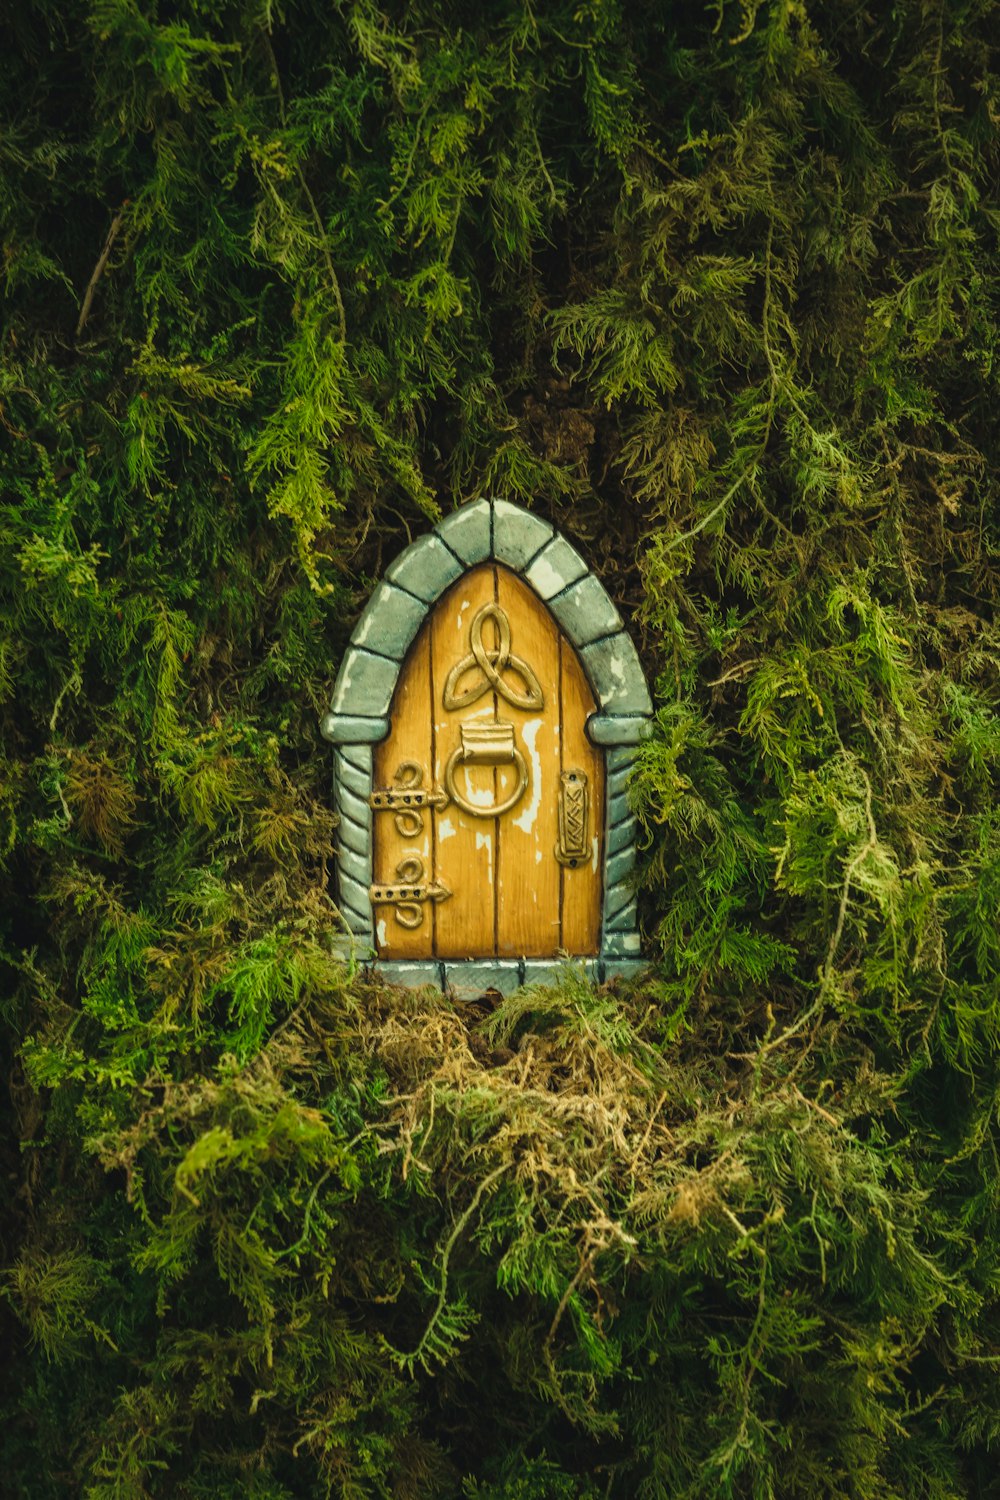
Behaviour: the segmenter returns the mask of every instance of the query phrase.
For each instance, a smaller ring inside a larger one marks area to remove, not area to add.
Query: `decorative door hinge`
[[[369,805],[376,811],[391,811],[395,813],[394,821],[397,832],[404,838],[415,838],[424,830],[422,809],[426,807],[443,808],[449,801],[447,793],[437,787],[425,788],[423,784],[424,770],[416,761],[402,761],[394,774],[395,785],[390,788],[376,788],[369,796]]]
[[[386,884],[373,884],[369,889],[369,897],[373,905],[393,905],[395,918],[402,927],[413,930],[423,923],[423,905],[428,902],[437,903],[450,897],[453,893],[440,881],[424,881],[425,869],[423,860],[418,856],[412,855],[403,859],[395,868],[400,883]]]
[[[555,849],[555,858],[563,865],[574,867],[589,858],[588,829],[589,795],[587,774],[579,768],[561,772],[558,811],[558,843]]]

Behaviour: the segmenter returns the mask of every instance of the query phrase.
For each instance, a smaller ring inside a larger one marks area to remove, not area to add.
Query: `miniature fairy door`
[[[596,704],[573,647],[538,597],[509,568],[491,562],[471,569],[438,601],[425,622],[400,673],[390,710],[391,731],[376,751],[373,769],[373,884],[370,890],[379,958],[541,957],[596,954],[600,945],[604,776],[603,754],[589,743],[583,728]]]

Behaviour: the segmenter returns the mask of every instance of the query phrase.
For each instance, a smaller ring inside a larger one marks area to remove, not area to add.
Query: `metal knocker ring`
[[[501,816],[512,809],[522,797],[528,785],[528,774],[526,762],[522,753],[513,742],[505,746],[505,753],[502,759],[469,752],[471,747],[466,743],[467,737],[464,733],[462,743],[455,748],[447,762],[444,773],[444,786],[452,801],[468,815],[478,818],[491,818]],[[455,771],[457,766],[464,763],[483,764],[513,764],[517,770],[517,781],[513,792],[505,801],[487,806],[476,806],[459,793],[455,784]]]

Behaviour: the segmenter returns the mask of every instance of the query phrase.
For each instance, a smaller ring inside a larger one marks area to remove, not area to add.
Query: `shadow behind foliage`
[[[9,1195],[0,1231],[4,1485],[16,1496],[526,1500],[719,1496],[955,1500],[990,1494],[999,1417],[997,1096],[1000,869],[995,371],[1000,92],[993,3],[678,4],[294,5],[31,0],[2,20],[0,182],[5,309],[0,418],[6,449],[0,527],[3,1172]],[[634,785],[651,968],[645,981],[595,990],[570,965],[561,983],[478,1008],[382,986],[339,961],[328,757],[316,729],[351,624],[388,560],[444,510],[481,492],[503,495],[546,513],[587,553],[636,631],[660,706]]]

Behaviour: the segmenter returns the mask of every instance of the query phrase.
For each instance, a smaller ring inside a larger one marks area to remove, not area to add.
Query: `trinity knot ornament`
[[[439,983],[461,991],[509,990],[571,957],[582,961],[597,978],[641,967],[632,878],[636,830],[625,789],[639,741],[647,731],[652,707],[637,656],[610,598],[573,548],[546,522],[505,502],[478,501],[454,513],[397,559],[369,603],[343,662],[324,732],[334,743],[338,813],[338,901],[356,955],[403,983]]]

